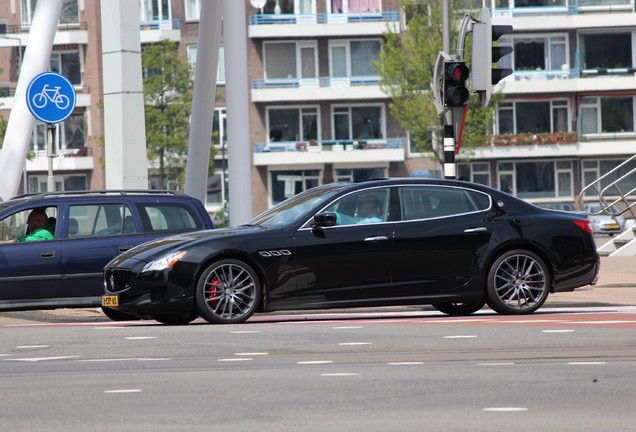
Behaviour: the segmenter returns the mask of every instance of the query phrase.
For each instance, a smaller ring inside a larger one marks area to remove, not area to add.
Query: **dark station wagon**
[[[60,192],[21,196],[0,203],[0,311],[74,307],[100,306],[103,289],[103,266],[117,255],[142,243],[172,234],[213,228],[213,223],[200,201],[182,192],[138,190]],[[37,241],[24,241],[28,221],[34,209],[38,213],[44,211],[48,219],[45,227],[48,232]],[[116,311],[105,310],[106,315]]]

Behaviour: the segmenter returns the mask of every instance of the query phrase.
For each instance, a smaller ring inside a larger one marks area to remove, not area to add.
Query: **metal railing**
[[[380,82],[381,76],[350,76],[348,77],[328,77],[306,78],[261,78],[252,80],[251,87],[253,89],[281,88],[316,87],[334,87],[353,86],[376,85]]]
[[[254,153],[283,152],[310,152],[351,150],[352,151],[361,151],[385,149],[395,149],[402,148],[402,138],[396,138],[381,139],[341,140],[326,140],[318,141],[314,140],[304,141],[286,141],[263,143],[256,143],[254,146]]]
[[[355,22],[398,22],[398,11],[383,11],[381,12],[360,12],[338,13],[299,14],[259,14],[249,16],[249,25],[293,24],[303,24],[312,23],[321,24]]]
[[[636,198],[636,186],[625,192],[621,187],[621,183],[636,180],[636,167],[631,169],[605,186],[603,186],[603,182],[621,170],[636,161],[636,154],[622,163],[613,168],[593,182],[583,188],[578,197],[579,208],[583,209],[585,204],[584,200],[588,191],[594,191],[598,197],[598,201],[600,205],[600,211],[590,213],[596,215],[604,213],[616,217],[624,214],[629,211],[634,218],[636,218],[634,207],[636,207],[636,201],[629,203],[630,199]],[[619,203],[623,205],[618,206]]]

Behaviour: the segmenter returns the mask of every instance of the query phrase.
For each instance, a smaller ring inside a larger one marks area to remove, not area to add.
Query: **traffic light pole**
[[[443,140],[444,162],[444,177],[447,179],[453,179],[456,177],[455,154],[454,118],[452,110],[448,110],[443,115],[443,125],[444,135]],[[442,23],[443,49],[445,53],[450,53],[451,42],[450,31],[450,0],[443,0],[442,5]]]

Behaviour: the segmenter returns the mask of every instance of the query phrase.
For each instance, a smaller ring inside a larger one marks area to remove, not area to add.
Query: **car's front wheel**
[[[486,300],[481,300],[483,301],[464,303],[447,303],[433,304],[432,306],[439,311],[446,314],[453,316],[460,316],[469,315],[474,313],[481,309],[486,303]]]
[[[550,276],[547,266],[541,258],[532,252],[524,250],[513,250],[503,254],[497,258],[490,268],[487,281],[487,303],[491,309],[502,314],[529,314],[539,309],[545,302],[551,289]]]
[[[229,324],[244,322],[255,312],[260,299],[260,285],[257,275],[251,267],[242,261],[231,259],[226,259],[214,263],[204,270],[197,284],[195,296],[197,307],[201,316],[210,323]]]

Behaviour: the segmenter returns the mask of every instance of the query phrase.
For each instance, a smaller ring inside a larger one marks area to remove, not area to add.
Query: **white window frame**
[[[345,78],[349,79],[357,77],[352,75],[352,70],[351,47],[350,49],[351,42],[371,42],[375,41],[380,43],[380,50],[382,50],[382,43],[380,39],[374,38],[368,38],[364,39],[356,39],[334,40],[329,40],[328,46],[329,62],[329,74],[330,78]],[[346,75],[343,77],[334,75],[333,69],[335,64],[332,51],[335,48],[345,48],[345,62]]]
[[[217,85],[225,85],[225,53],[224,44],[220,42],[219,47],[217,69],[216,78],[217,76]],[[198,53],[198,44],[192,44],[187,46],[186,51],[187,59],[191,66],[191,70],[194,78],[194,73],[196,66],[196,61]]]
[[[330,112],[331,136],[335,138],[335,120],[336,108],[347,108],[348,118],[349,140],[355,140],[356,138],[352,136],[353,132],[352,127],[352,118],[351,109],[355,107],[380,107],[381,111],[380,120],[380,130],[382,138],[377,139],[387,139],[386,130],[386,106],[382,103],[361,103],[359,104],[332,104]]]
[[[571,132],[571,112],[570,105],[567,99],[554,99],[548,101],[550,104],[549,116],[550,114],[550,131],[545,133],[567,132]],[[506,100],[499,105],[496,110],[496,118],[494,124],[495,128],[494,133],[499,134],[501,129],[500,126],[500,119],[499,112],[505,110],[512,111],[513,131],[512,135],[517,135],[520,133],[517,129],[517,120],[516,111],[517,103],[527,103],[546,102],[545,100],[527,99],[516,99],[514,100]],[[564,106],[567,110],[567,123],[568,131],[554,131],[555,125],[554,112],[555,108],[563,108]]]
[[[277,44],[295,44],[294,53],[296,61],[296,68],[295,75],[289,79],[294,80],[316,80],[316,85],[319,74],[318,49],[318,44],[316,40],[299,41],[293,40],[287,40],[283,41],[267,41],[263,43],[263,75],[265,79],[268,79],[267,72],[267,63],[268,61],[267,46]],[[314,77],[310,78],[302,78],[302,72],[303,68],[301,51],[305,48],[313,49],[314,73]],[[282,78],[271,78],[274,79],[279,80]]]
[[[574,175],[574,169],[576,164],[576,160],[570,159],[557,159],[543,160],[530,159],[526,160],[507,160],[497,161],[496,168],[496,176],[497,188],[502,190],[501,177],[503,175],[512,175],[511,194],[518,197],[517,184],[517,163],[525,163],[548,162],[553,163],[554,169],[554,196],[523,198],[529,201],[533,201],[555,198],[574,198],[574,187],[573,183]],[[569,173],[570,183],[569,188],[573,195],[559,195],[559,173]],[[570,162],[570,168],[558,168],[559,162]],[[503,170],[500,168],[502,164],[512,164],[512,170]]]
[[[582,112],[583,108],[590,109],[596,109],[597,129],[595,132],[583,132],[583,125],[580,124],[578,128],[581,134],[591,139],[604,137],[610,135],[614,136],[629,137],[636,136],[636,98],[632,96],[632,114],[634,130],[633,131],[619,132],[603,132],[602,117],[602,106],[601,102],[602,96],[586,96],[581,99],[579,106],[579,121],[582,122],[583,117]]]
[[[200,0],[184,0],[185,16],[186,21],[198,21],[200,18]]]
[[[315,114],[317,119],[317,135],[318,133],[317,141],[321,141],[321,113],[319,105],[272,105],[266,107],[265,112],[266,116],[266,120],[265,124],[266,128],[266,142],[270,144],[270,137],[269,133],[270,129],[270,110],[282,109],[286,110],[293,109],[299,110],[299,139],[296,141],[303,141],[302,137],[304,136],[303,125],[303,116],[308,115],[312,115],[315,113],[303,113],[303,109],[314,109],[316,110]]]

